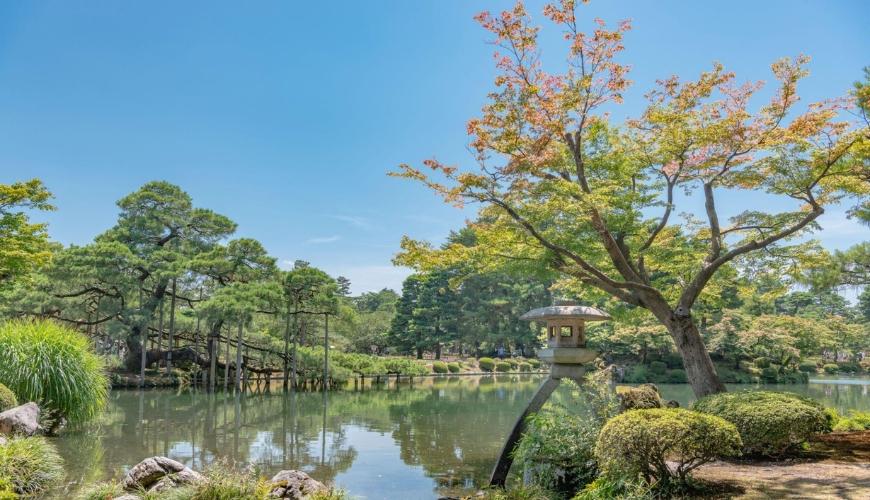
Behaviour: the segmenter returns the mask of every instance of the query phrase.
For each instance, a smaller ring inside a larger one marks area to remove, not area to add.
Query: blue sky
[[[447,207],[422,187],[384,175],[400,162],[414,162],[434,156],[449,163],[468,164],[466,120],[475,116],[491,86],[493,71],[486,34],[471,19],[477,11],[508,6],[508,2],[436,1],[307,2],[33,1],[0,1],[0,183],[39,176],[56,195],[57,212],[37,217],[50,223],[51,236],[62,243],[86,243],[116,220],[115,201],[149,180],[164,179],[179,184],[193,196],[195,203],[227,215],[239,223],[239,235],[257,238],[283,263],[303,258],[332,273],[350,277],[354,292],[399,286],[406,270],[392,268],[390,261],[403,234],[438,241],[472,214]],[[581,8],[582,15],[612,22],[631,17],[635,29],[628,35],[623,60],[633,66],[631,77],[636,83],[615,118],[639,113],[643,94],[656,79],[675,74],[690,78],[719,60],[745,80],[770,79],[769,64],[779,57],[805,53],[813,57],[812,74],[801,89],[806,102],[843,94],[870,61],[870,3],[859,1],[817,2],[795,1],[663,2],[599,0]],[[820,238],[829,248],[842,248],[867,237],[866,230],[846,219],[842,208],[825,214]],[[760,202],[728,194],[721,204],[726,215]],[[542,43],[547,62],[558,62],[562,47],[557,35]],[[529,10],[539,14],[542,3],[530,2]]]

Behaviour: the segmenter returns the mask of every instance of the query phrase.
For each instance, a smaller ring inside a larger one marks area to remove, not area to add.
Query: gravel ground
[[[865,500],[870,499],[870,431],[833,434],[821,437],[819,441],[812,444],[812,449],[805,457],[782,461],[756,461],[716,462],[700,467],[693,476],[698,479],[731,486],[744,491],[728,496],[741,499],[830,499]]]

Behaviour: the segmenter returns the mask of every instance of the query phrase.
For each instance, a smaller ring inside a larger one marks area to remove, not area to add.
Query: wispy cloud
[[[331,235],[333,236],[317,237],[311,238],[305,241],[306,244],[325,244],[335,242],[341,239],[341,235]]]
[[[401,290],[404,279],[413,272],[411,269],[397,266],[372,264],[372,265],[328,266],[323,267],[333,276],[343,275],[351,281],[351,292],[355,295],[366,292],[380,290],[384,288],[389,288],[397,291]]]
[[[329,217],[349,224],[360,229],[364,229],[367,230],[372,229],[373,226],[368,218],[360,216],[346,215],[329,215]]]

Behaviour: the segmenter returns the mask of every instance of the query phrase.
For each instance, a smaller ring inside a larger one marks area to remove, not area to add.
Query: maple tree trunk
[[[691,317],[675,317],[665,325],[669,331],[683,360],[688,380],[696,397],[700,398],[712,394],[726,391],[725,386],[720,380],[698,329]]]

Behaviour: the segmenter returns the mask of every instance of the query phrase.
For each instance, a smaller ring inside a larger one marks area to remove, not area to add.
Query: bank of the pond
[[[441,495],[468,495],[484,484],[509,430],[543,379],[542,375],[518,374],[456,377],[428,377],[357,390],[334,391],[326,393],[210,393],[195,389],[116,390],[111,392],[109,405],[100,422],[80,430],[71,430],[54,439],[66,461],[68,484],[57,494],[60,499],[86,484],[121,477],[130,467],[148,456],[165,455],[199,471],[220,458],[242,463],[252,463],[269,476],[283,469],[301,469],[316,479],[346,489],[350,494],[371,498],[435,498]],[[870,411],[870,398],[865,384],[822,381],[803,385],[769,387],[804,394],[843,412],[849,409]],[[686,406],[694,398],[686,385],[661,385],[662,395]],[[568,405],[573,399],[570,386],[564,386],[552,398]]]

